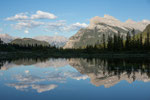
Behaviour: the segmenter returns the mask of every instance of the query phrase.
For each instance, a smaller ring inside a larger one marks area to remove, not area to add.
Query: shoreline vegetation
[[[135,30],[133,29],[130,33],[129,31],[125,37],[121,35],[119,31],[118,30],[118,34],[114,34],[114,36],[108,36],[106,37],[104,33],[103,35],[103,39],[101,43],[99,42],[98,42],[94,45],[87,45],[87,46],[74,49],[68,49],[58,48],[55,46],[47,45],[49,46],[44,46],[36,44],[30,44],[22,45],[11,43],[4,43],[0,38],[0,59],[11,58],[30,58],[43,57],[64,58],[80,58],[78,57],[85,58],[150,58],[150,25],[148,25],[144,32],[146,32],[144,34],[140,33],[141,34],[135,34]]]
[[[112,52],[98,53],[99,54],[95,53],[94,54],[80,53],[69,53],[65,54],[61,53],[40,53],[36,52],[38,53],[34,52],[0,52],[0,60],[5,59],[31,59],[29,58],[33,59],[40,58],[46,59],[44,58],[48,59],[46,58],[100,58],[104,59],[102,58],[106,59],[104,58],[109,59],[124,59],[128,58],[126,59],[135,58],[146,59],[150,59],[150,53],[144,53],[140,52],[134,53],[130,52],[116,53]]]

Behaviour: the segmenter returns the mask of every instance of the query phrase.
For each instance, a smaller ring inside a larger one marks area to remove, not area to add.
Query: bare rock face
[[[88,45],[94,45],[98,42],[99,44],[100,42],[101,44],[103,35],[104,33],[107,38],[108,35],[113,36],[113,35],[118,33],[118,31],[122,34],[120,35],[126,36],[127,32],[129,31],[129,32],[133,30],[134,28],[135,30],[135,32],[138,33],[142,32],[149,23],[150,25],[150,21],[146,20],[140,21],[142,22],[137,22],[133,21],[130,19],[125,22],[122,22],[117,19],[113,17],[108,15],[104,15],[104,17],[99,17],[97,16],[91,19],[90,22],[89,26],[87,28],[81,29],[77,32],[74,36],[70,37],[68,41],[64,47],[65,48],[77,48],[84,47]]]

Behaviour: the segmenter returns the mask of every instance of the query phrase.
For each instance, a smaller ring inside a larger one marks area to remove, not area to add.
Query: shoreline
[[[85,53],[66,53],[68,54],[60,53],[46,53],[30,52],[0,52],[0,59],[12,59],[27,58],[105,58],[103,59],[107,58],[106,59],[112,58],[113,59],[118,58],[122,59],[120,58],[150,58],[150,53],[105,53],[107,52],[103,53],[93,53],[89,54]]]

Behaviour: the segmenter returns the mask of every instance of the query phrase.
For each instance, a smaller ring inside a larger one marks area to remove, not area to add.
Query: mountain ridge
[[[45,36],[36,36],[31,38],[37,40],[41,41],[45,41],[49,43],[50,45],[54,46],[55,45],[57,47],[63,47],[66,43],[68,40],[69,39],[63,36],[49,36],[43,35]],[[4,33],[0,33],[0,37],[3,42],[6,43],[11,43],[13,40],[18,39],[24,39],[22,38],[10,36],[9,34]]]
[[[45,41],[40,41],[30,38],[24,38],[22,39],[18,38],[10,42],[12,44],[24,45],[29,46],[27,45],[35,46],[36,45],[49,46],[49,43]]]
[[[117,19],[113,17],[108,15],[104,15],[104,17],[99,17],[97,16],[91,19],[90,22],[89,26],[83,29],[80,29],[76,34],[69,38],[68,42],[66,44],[63,48],[65,49],[70,48],[83,48],[87,46],[88,45],[95,45],[97,43],[102,43],[103,38],[103,34],[105,34],[106,41],[109,34],[109,36],[112,36],[115,34],[118,34],[118,30],[120,32],[120,36],[121,34],[124,38],[126,36],[128,32],[130,32],[130,34],[133,29],[135,30],[135,34],[140,33],[144,30],[147,25],[150,24],[150,21],[146,20],[145,21],[137,22],[130,20],[125,21],[127,22],[122,22]]]

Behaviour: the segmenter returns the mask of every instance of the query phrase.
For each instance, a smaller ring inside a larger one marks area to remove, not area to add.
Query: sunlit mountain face
[[[137,100],[150,98],[148,93],[150,85],[150,68],[149,59],[91,59],[76,58],[66,59],[56,59],[46,58],[48,59],[40,58],[35,59],[18,59],[0,60],[0,98],[7,98],[7,100],[11,99],[11,97],[25,100],[29,97],[39,100],[37,99],[45,98],[45,100],[49,100],[51,97],[53,100],[60,99],[71,99],[75,100],[80,98],[75,95],[79,95],[84,99],[97,98],[101,98],[105,100],[111,100],[111,98],[115,98],[115,100],[120,100],[120,98],[125,97],[124,93],[131,96],[125,99],[132,100],[131,98],[135,98]],[[136,94],[146,95],[142,98],[141,96]],[[110,93],[109,97],[106,96]],[[9,97],[5,95],[9,94]],[[24,95],[24,98],[21,97]]]

